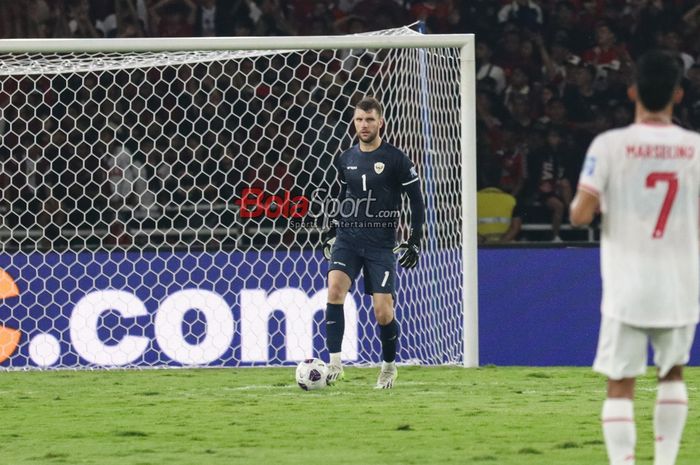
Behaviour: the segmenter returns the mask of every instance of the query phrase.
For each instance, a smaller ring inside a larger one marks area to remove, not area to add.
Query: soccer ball
[[[304,390],[316,390],[326,387],[327,368],[326,363],[319,359],[313,358],[304,360],[297,366],[296,373],[296,380],[298,385]]]

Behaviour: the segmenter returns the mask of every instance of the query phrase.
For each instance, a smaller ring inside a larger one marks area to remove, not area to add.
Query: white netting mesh
[[[168,366],[191,365],[225,366],[279,364],[316,356],[323,350],[322,326],[327,266],[319,250],[319,229],[307,225],[315,210],[304,219],[304,228],[284,217],[242,218],[237,202],[245,189],[256,188],[269,195],[309,195],[318,188],[333,190],[336,182],[331,159],[354,142],[350,125],[354,102],[364,95],[375,95],[385,104],[386,140],[403,149],[417,166],[427,201],[428,229],[421,264],[415,271],[398,273],[397,314],[402,326],[399,360],[435,364],[461,361],[462,343],[459,69],[459,49],[383,49],[369,50],[184,52],[180,53],[5,55],[0,62],[0,215],[0,298],[0,367]],[[381,359],[369,299],[356,291],[346,301],[345,359],[370,364]],[[416,33],[403,28],[377,34],[405,35]]]

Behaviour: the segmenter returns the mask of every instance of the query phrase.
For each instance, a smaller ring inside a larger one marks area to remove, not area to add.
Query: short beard
[[[377,138],[379,135],[378,133],[374,133],[370,138],[366,140],[361,137],[363,136],[358,136],[361,142],[365,143],[366,144],[370,144],[374,142]]]

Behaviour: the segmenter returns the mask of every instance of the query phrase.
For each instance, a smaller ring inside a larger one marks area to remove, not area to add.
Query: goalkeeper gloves
[[[331,220],[331,225],[329,230],[323,234],[322,240],[323,244],[323,254],[326,259],[329,260],[331,259],[331,253],[333,245],[336,239],[336,222]]]
[[[406,269],[414,268],[418,264],[420,253],[420,238],[418,234],[412,233],[407,242],[404,242],[394,248],[394,253],[402,253],[398,261],[401,266]]]

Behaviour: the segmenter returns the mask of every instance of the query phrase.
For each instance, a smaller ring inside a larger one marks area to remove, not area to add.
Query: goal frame
[[[476,160],[475,38],[474,34],[435,34],[429,35],[395,36],[302,36],[280,37],[216,37],[170,38],[64,39],[0,39],[0,53],[78,53],[207,51],[254,50],[295,50],[413,48],[417,49],[438,48],[458,48],[460,52],[460,106],[461,146],[462,258],[463,367],[479,367],[478,316],[478,261],[477,257]]]

